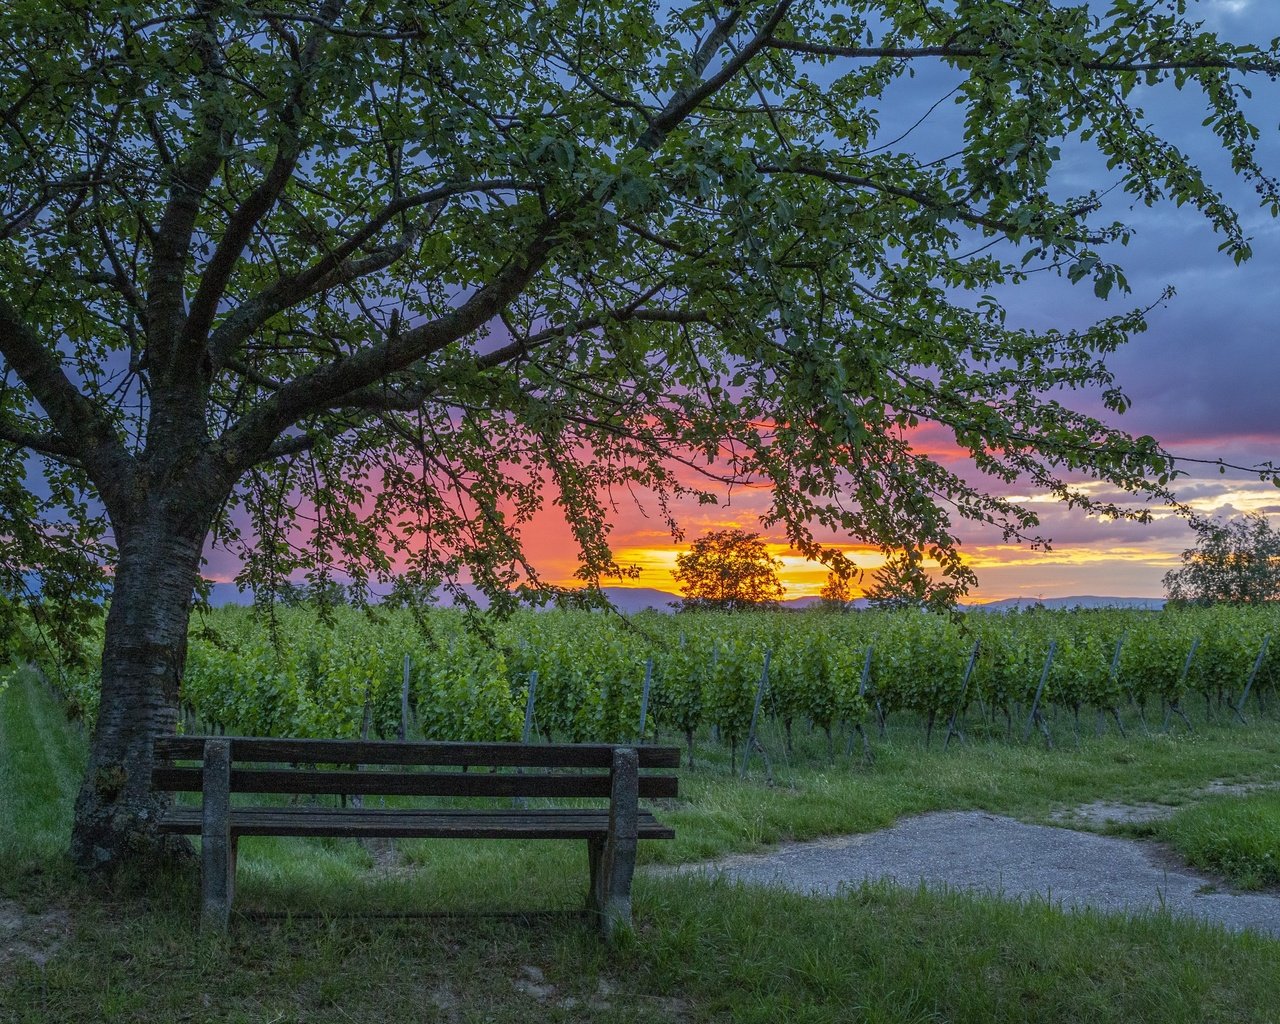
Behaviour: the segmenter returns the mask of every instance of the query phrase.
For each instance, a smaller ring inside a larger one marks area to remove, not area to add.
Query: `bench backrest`
[[[213,738],[229,740],[231,763],[230,792],[289,794],[342,794],[462,797],[610,797],[614,750],[623,745],[418,742],[378,742],[335,740],[186,736],[160,738],[155,749],[160,766],[153,771],[152,786],[158,791],[195,792],[202,790],[203,768],[165,765],[173,760],[203,761],[205,741]],[[639,769],[676,768],[681,754],[678,748],[635,744]],[[679,792],[676,775],[641,774],[638,781],[639,796],[649,798],[675,797]],[[486,769],[511,768],[542,770],[511,773],[459,771],[412,771],[408,768],[459,768]]]

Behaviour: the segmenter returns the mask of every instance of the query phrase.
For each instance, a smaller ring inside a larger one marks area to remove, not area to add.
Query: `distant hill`
[[[1165,602],[1164,598],[1134,597],[1073,596],[1054,598],[1011,598],[993,602],[964,605],[966,611],[986,611],[997,612],[1018,611],[1040,606],[1050,609],[1132,609],[1157,611],[1163,609]]]
[[[646,610],[669,612],[673,611],[673,604],[678,606],[683,599],[678,595],[652,588],[605,587],[603,592],[621,613],[630,614]]]
[[[1050,598],[1010,598],[992,602],[961,605],[962,610],[996,612],[1020,611],[1039,605],[1051,609],[1084,609],[1117,608],[1159,611],[1166,602],[1161,598],[1085,596]],[[602,591],[622,614],[633,614],[647,610],[671,612],[682,602],[679,595],[654,588],[606,587]],[[215,583],[212,589],[211,604],[216,607],[226,605],[247,605],[252,603],[252,594],[240,592],[233,583]],[[801,611],[817,606],[822,600],[814,595],[781,601],[782,609]],[[468,585],[465,590],[483,609],[488,603],[483,594]],[[454,603],[448,595],[441,593],[439,603],[440,607],[451,607]],[[867,607],[867,601],[860,599],[852,602],[853,609],[862,610]]]
[[[253,603],[253,594],[249,592],[241,592],[235,584],[230,582],[215,582],[211,588],[209,602],[214,607],[219,607],[231,605],[249,605]]]

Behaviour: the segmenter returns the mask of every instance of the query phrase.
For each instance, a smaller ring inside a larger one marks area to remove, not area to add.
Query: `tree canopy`
[[[1280,70],[1276,49],[1222,42],[1186,16],[1186,3],[951,0],[510,3],[293,0],[8,1],[0,11],[0,488],[13,522],[18,492],[49,495],[32,564],[108,547],[112,592],[103,665],[103,703],[77,818],[76,857],[109,863],[146,813],[153,736],[173,727],[192,589],[210,536],[243,557],[242,582],[268,594],[301,575],[320,588],[334,572],[362,587],[404,569],[422,587],[469,578],[503,602],[515,585],[540,582],[519,534],[539,507],[557,502],[574,534],[585,584],[625,573],[608,546],[611,501],[636,492],[678,533],[672,499],[714,500],[718,484],[767,486],[766,522],[805,555],[839,563],[831,537],[857,538],[936,562],[957,588],[973,580],[956,547],[957,520],[993,524],[1008,537],[1036,539],[1035,512],[999,492],[1036,487],[1084,509],[1139,516],[1076,485],[1093,476],[1148,497],[1163,497],[1174,466],[1152,437],[1132,438],[1063,402],[1069,391],[1097,390],[1113,412],[1127,406],[1104,361],[1146,318],[1142,302],[1083,330],[1034,330],[1010,321],[994,292],[1043,269],[1104,296],[1126,291],[1111,251],[1129,232],[1103,215],[1101,193],[1113,185],[1146,205],[1166,200],[1200,211],[1237,260],[1250,251],[1236,214],[1182,151],[1153,133],[1139,102],[1163,83],[1201,95],[1205,129],[1273,214],[1280,196],[1254,153],[1258,133],[1241,108],[1246,80]],[[924,154],[887,109],[889,92],[924,64],[945,68],[958,118],[949,150]],[[1063,189],[1055,172],[1065,145],[1094,147],[1115,178],[1079,195]],[[986,488],[913,444],[913,429],[937,425],[998,486]]]
[[[1191,524],[1197,538],[1195,546],[1182,552],[1182,567],[1165,574],[1164,584],[1169,601],[1181,603],[1208,604],[1212,603],[1255,604],[1280,600],[1280,534],[1273,529],[1265,516],[1254,513],[1224,522],[1219,520],[1197,520]]]
[[[781,563],[770,555],[765,543],[758,534],[738,529],[727,529],[706,534],[693,542],[689,551],[677,556],[677,567],[673,574],[685,594],[685,608],[710,608],[730,611],[773,606],[785,595],[776,570]]]
[[[944,583],[938,584],[925,569],[920,558],[909,552],[894,552],[872,575],[870,585],[865,588],[864,596],[872,607],[890,610],[931,608],[935,609],[946,608],[954,603],[958,595],[957,589]]]

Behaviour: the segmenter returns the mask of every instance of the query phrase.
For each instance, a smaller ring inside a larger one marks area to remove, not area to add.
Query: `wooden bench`
[[[676,775],[641,774],[640,769],[678,767],[679,748],[596,744],[529,745],[508,743],[386,742],[187,736],[159,739],[152,787],[157,791],[202,793],[201,806],[173,805],[158,822],[160,831],[202,837],[202,922],[207,928],[226,930],[233,896],[237,846],[240,836],[550,839],[586,839],[590,873],[588,904],[607,940],[631,925],[630,890],[638,839],[672,839],[675,831],[638,807],[638,798],[675,797],[679,789]],[[528,798],[608,797],[609,807],[384,807],[232,804],[232,793],[373,795],[403,797]]]

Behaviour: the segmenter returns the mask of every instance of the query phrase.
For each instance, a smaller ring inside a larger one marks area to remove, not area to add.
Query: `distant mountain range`
[[[1087,596],[1073,596],[1053,598],[1010,598],[992,602],[966,605],[965,610],[1003,612],[1019,610],[1040,606],[1050,609],[1101,609],[1114,608],[1159,611],[1166,603],[1164,598]]]
[[[1166,602],[1161,598],[1135,597],[1073,596],[1044,598],[1009,598],[992,602],[961,605],[962,610],[998,612],[1019,611],[1039,605],[1051,609],[1085,609],[1116,608],[1160,611]],[[647,610],[670,612],[682,602],[679,595],[651,588],[605,587],[602,591],[622,614],[633,614]],[[218,583],[213,586],[211,600],[212,605],[245,605],[252,602],[252,595],[240,592],[232,583]],[[804,610],[820,603],[821,599],[813,595],[782,601],[780,607],[790,610]],[[488,604],[484,596],[473,588],[467,586],[466,590],[482,608]],[[852,607],[859,610],[867,608],[867,601],[860,599],[852,602]],[[448,607],[453,603],[446,595],[442,595],[441,606]]]

